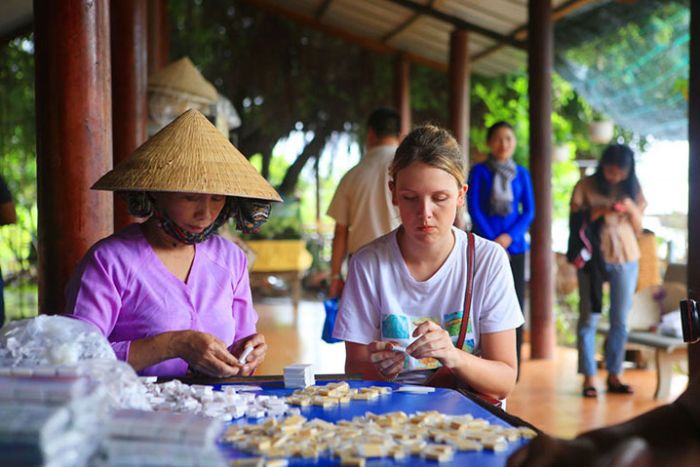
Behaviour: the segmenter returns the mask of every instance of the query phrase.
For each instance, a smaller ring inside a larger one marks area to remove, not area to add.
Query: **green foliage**
[[[349,132],[362,141],[364,123],[369,112],[379,105],[391,105],[391,90],[392,60],[358,47],[349,47],[341,40],[283,19],[241,1],[204,0],[197,2],[186,0],[169,1],[171,21],[171,58],[188,55],[222,94],[228,97],[240,113],[242,125],[235,133],[237,145],[244,155],[261,154],[264,175],[275,144],[294,130],[305,131],[326,141],[336,132]],[[320,150],[312,154],[303,154],[302,164],[319,155]]]
[[[687,104],[683,96],[683,81],[687,79],[689,62],[688,45],[690,38],[688,27],[690,17],[688,0],[663,1],[659,0],[646,0],[633,8],[613,2],[609,5],[564,19],[557,26],[556,68],[566,78],[598,109],[626,128],[634,128],[636,133],[643,135],[653,135],[658,139],[685,139],[687,131]],[[643,148],[645,142],[626,132],[620,132],[618,141],[624,141]]]
[[[30,36],[15,39],[0,47],[0,173],[7,183],[13,196],[18,219],[16,224],[0,228],[0,266],[8,283],[8,295],[7,312],[11,318],[16,310],[22,313],[35,312],[35,300],[36,287],[12,290],[16,283],[28,280],[34,273],[37,259],[35,245],[37,235],[36,182],[37,178],[35,148],[34,74],[33,44]],[[17,303],[28,304],[30,311],[24,311],[25,307],[16,308]]]

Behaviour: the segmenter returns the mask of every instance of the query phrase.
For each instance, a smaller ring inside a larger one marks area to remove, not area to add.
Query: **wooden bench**
[[[655,332],[645,331],[628,331],[628,343],[635,344],[651,348],[655,350],[655,360],[657,375],[657,384],[654,399],[666,399],[670,396],[671,382],[673,371],[673,364],[687,359],[687,345],[681,338],[662,335]],[[598,328],[597,333],[607,336],[609,332],[609,326],[605,324],[601,324]]]

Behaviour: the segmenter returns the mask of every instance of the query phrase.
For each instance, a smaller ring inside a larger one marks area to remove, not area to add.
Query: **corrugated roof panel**
[[[428,49],[426,48],[423,56],[435,62],[442,63],[447,63],[448,57],[446,51],[440,51],[432,48]]]
[[[449,41],[449,32],[443,29],[433,27],[430,21],[425,18],[421,18],[414,23],[408,28],[391,39],[390,44],[405,50],[408,45],[415,53],[425,44],[430,44],[435,48],[442,50],[447,50]]]
[[[445,41],[449,42],[449,38],[452,28],[445,28],[443,23],[440,28],[441,23],[429,18],[421,17],[412,24],[411,27],[407,28],[402,34],[411,35],[417,35],[441,41]]]
[[[508,53],[505,48],[502,48],[488,56],[489,57],[483,60],[497,67],[500,67],[505,69],[509,68],[513,71],[520,66],[527,64],[527,55],[523,53],[523,54],[519,56],[514,54]]]
[[[454,28],[453,26],[436,19],[423,16],[420,20],[416,21],[407,31],[402,32],[402,34],[409,34],[417,28],[426,28],[422,33],[426,33],[427,29],[432,29],[435,34],[439,33],[440,40],[445,40],[445,47],[448,48],[450,35]],[[469,48],[473,55],[475,49],[480,51],[495,44],[495,41],[491,39],[474,32],[469,33]]]
[[[507,35],[527,22],[527,10],[515,5],[503,7],[504,0],[489,0],[488,2],[463,0],[453,0],[440,6],[439,10],[474,24],[477,24],[500,34]]]
[[[485,62],[482,64],[496,76],[500,75],[505,74],[513,73],[525,69],[526,65],[525,63],[502,64],[492,61],[490,62]],[[474,66],[475,70],[478,64],[477,62]]]
[[[331,6],[323,17],[323,23],[332,26],[338,27],[351,32],[375,39],[380,39],[397,27],[411,15],[383,9],[371,14],[367,12],[378,8],[367,1],[349,2],[343,2],[336,0]]]
[[[384,18],[392,22],[401,22],[413,15],[413,12],[391,2],[384,0],[333,0],[328,10],[331,11],[338,9],[345,11],[355,11],[370,16],[374,16]]]
[[[320,20],[324,25],[373,40],[379,41],[398,30],[397,34],[389,36],[387,44],[397,49],[443,64],[448,62],[450,34],[455,29],[452,24],[427,15],[416,16],[416,12],[388,0],[332,0]],[[506,36],[527,23],[527,0],[445,0],[435,4],[438,10]],[[508,47],[502,47],[473,63],[473,71],[491,75],[514,71],[526,65],[527,55],[523,51]],[[315,18],[325,0],[267,0],[283,8]],[[492,39],[473,32],[469,36],[469,55],[474,56],[491,49],[497,43]],[[410,0],[417,4],[429,6],[432,0]],[[553,0],[554,7],[563,4],[568,0]],[[406,27],[399,29],[412,18],[417,18]]]
[[[444,42],[431,40],[425,38],[420,36],[402,36],[401,40],[392,43],[392,46],[398,49],[408,51],[414,51],[420,49],[421,51],[421,55],[431,54],[432,55],[437,54],[443,57],[439,61],[442,63],[447,63],[447,57],[448,49]]]
[[[502,74],[498,69],[490,65],[487,62],[481,63],[482,62],[473,64],[471,69],[472,73],[483,76],[492,77]]]
[[[468,43],[469,50],[474,50],[475,48],[482,49],[491,47],[497,43],[491,39],[485,37],[477,34],[470,34],[469,37],[469,45]]]

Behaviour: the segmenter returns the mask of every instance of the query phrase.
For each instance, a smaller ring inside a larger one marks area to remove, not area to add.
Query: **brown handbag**
[[[475,391],[456,377],[449,368],[443,366],[438,369],[423,383],[427,386],[452,389],[472,395],[491,405],[501,407],[501,401],[485,394],[479,393]],[[468,231],[467,280],[463,315],[456,347],[461,350],[464,344],[470,315],[473,287],[474,271],[474,234]]]

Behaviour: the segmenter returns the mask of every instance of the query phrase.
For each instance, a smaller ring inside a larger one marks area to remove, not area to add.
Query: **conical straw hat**
[[[280,196],[239,151],[197,110],[188,110],[144,143],[128,158],[98,180],[91,188],[99,190],[128,191],[181,192],[225,195],[276,201],[281,201]]]
[[[149,90],[153,90],[170,94],[187,94],[206,101],[208,103],[212,104],[216,102],[218,98],[218,93],[213,85],[205,79],[188,57],[184,57],[169,64],[149,77],[148,84]]]

